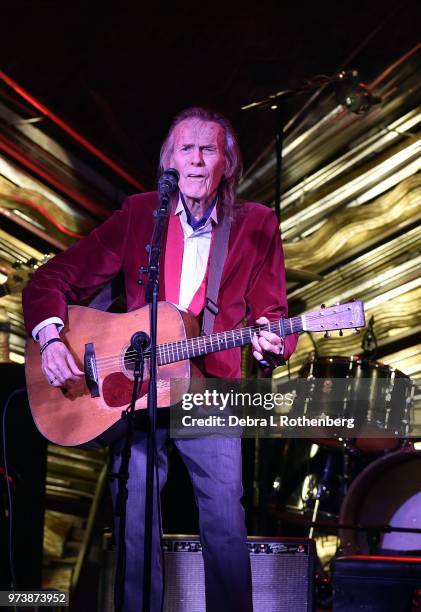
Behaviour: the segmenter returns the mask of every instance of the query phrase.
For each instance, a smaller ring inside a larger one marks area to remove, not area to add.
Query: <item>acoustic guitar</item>
[[[124,314],[109,313],[81,306],[69,306],[67,320],[61,336],[72,353],[78,365],[86,374],[79,381],[60,388],[49,385],[42,371],[38,344],[28,338],[26,350],[26,377],[29,400],[34,420],[40,432],[50,441],[63,446],[79,446],[91,443],[109,444],[120,435],[125,422],[122,414],[131,402],[135,354],[130,342],[132,335],[139,330],[149,334],[149,306]],[[365,326],[363,303],[354,301],[290,318],[283,318],[267,325],[244,327],[200,337],[198,322],[191,314],[179,311],[172,303],[160,302],[158,306],[157,386],[158,390],[158,407],[166,407],[176,404],[189,389],[190,378],[195,375],[195,363],[191,359],[251,343],[253,335],[263,328],[284,337],[301,331],[322,332]],[[149,377],[149,355],[145,355],[144,380],[135,405],[136,410],[146,408]]]

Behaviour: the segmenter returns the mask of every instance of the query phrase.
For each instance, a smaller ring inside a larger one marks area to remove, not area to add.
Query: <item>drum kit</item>
[[[285,524],[293,525],[313,538],[314,532],[338,535],[340,543],[338,551],[341,555],[362,554],[412,554],[421,552],[421,451],[415,449],[408,436],[415,385],[408,376],[397,370],[372,359],[367,354],[362,357],[327,357],[313,356],[302,368],[299,377],[309,382],[320,380],[323,385],[307,384],[305,396],[300,399],[307,415],[327,413],[325,391],[334,388],[336,381],[352,381],[351,391],[344,394],[340,409],[347,415],[355,398],[351,395],[359,392],[358,405],[364,412],[364,427],[350,437],[339,435],[315,437],[311,439],[288,439],[285,443],[283,465],[272,509],[285,530]],[[365,396],[361,402],[361,391]],[[358,381],[364,381],[362,387]]]

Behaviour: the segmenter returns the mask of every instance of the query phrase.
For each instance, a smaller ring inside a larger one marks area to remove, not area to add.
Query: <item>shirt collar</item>
[[[210,219],[216,223],[218,223],[217,209],[217,195],[214,199],[210,205],[205,212],[203,216],[199,221],[195,221],[190,212],[186,204],[183,196],[180,191],[179,195],[179,199],[174,213],[176,216],[184,211],[186,216],[187,223],[192,227],[193,231],[196,231],[197,229],[201,229],[207,224],[209,219]]]

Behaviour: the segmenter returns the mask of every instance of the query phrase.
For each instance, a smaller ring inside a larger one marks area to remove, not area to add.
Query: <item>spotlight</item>
[[[370,110],[373,105],[381,103],[381,98],[372,94],[367,85],[358,81],[358,71],[355,70],[351,71],[343,71],[338,74],[334,82],[334,88],[337,102],[355,114],[362,114]]]

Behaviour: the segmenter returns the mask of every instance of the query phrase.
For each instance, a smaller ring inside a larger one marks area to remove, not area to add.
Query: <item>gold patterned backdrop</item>
[[[374,330],[378,345],[378,360],[398,369],[419,382],[421,378],[421,275],[421,192],[420,155],[421,145],[419,131],[421,117],[419,69],[420,57],[419,49],[408,62],[397,63],[393,70],[386,70],[373,84],[382,98],[381,104],[360,115],[354,115],[337,104],[333,96],[327,96],[291,134],[287,130],[284,143],[280,229],[283,237],[287,272],[290,314],[295,315],[316,309],[323,303],[328,305],[360,298],[365,303],[366,321],[374,317]],[[290,359],[290,374],[295,376],[313,353],[323,356],[362,354],[362,336],[345,331],[342,338],[337,335],[325,340],[322,334],[301,335],[296,353]],[[264,200],[273,205],[275,190],[275,152],[273,146],[268,148],[244,179],[240,189],[242,197]],[[274,372],[275,379],[289,375],[283,366]],[[306,271],[318,275],[316,279],[303,277]]]

